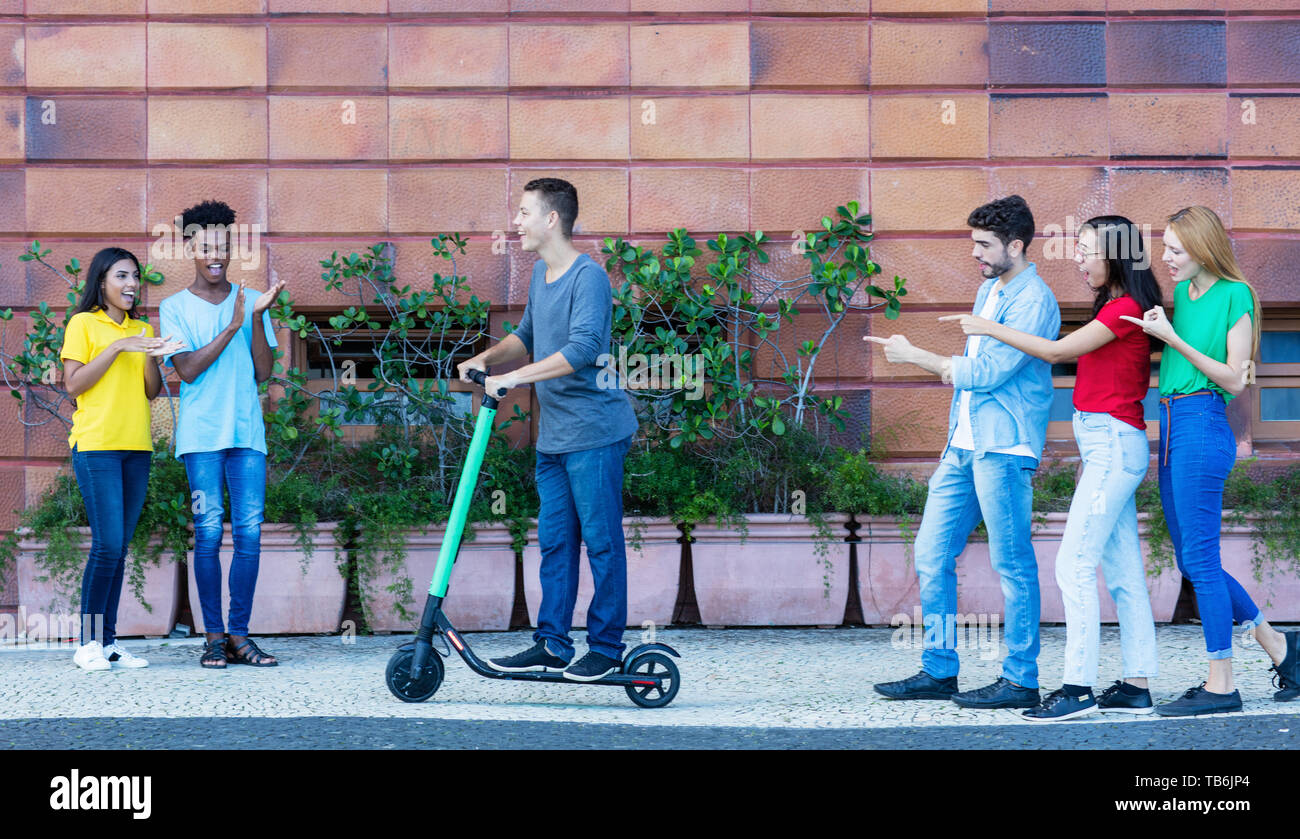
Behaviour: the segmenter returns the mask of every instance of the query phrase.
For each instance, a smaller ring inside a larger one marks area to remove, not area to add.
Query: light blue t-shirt
[[[214,362],[191,383],[182,383],[180,389],[179,414],[175,431],[176,454],[178,458],[187,453],[218,451],[229,448],[250,448],[267,454],[264,422],[251,350],[253,335],[252,312],[260,292],[245,288],[243,326]],[[160,336],[170,336],[186,345],[185,351],[194,351],[212,342],[232,320],[238,286],[232,285],[231,293],[219,304],[208,303],[186,289],[168,297],[160,304]],[[277,343],[268,310],[261,315],[268,347],[275,348]],[[167,356],[166,363],[171,366],[172,356]]]

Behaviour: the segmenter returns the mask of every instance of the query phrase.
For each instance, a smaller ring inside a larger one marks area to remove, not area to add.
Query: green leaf
[[[785,425],[782,419],[778,416],[773,419],[772,426],[773,433],[779,436],[783,435],[785,431]]]

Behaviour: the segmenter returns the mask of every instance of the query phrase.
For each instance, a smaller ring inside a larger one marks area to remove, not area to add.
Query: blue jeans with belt
[[[85,507],[92,536],[92,544],[81,587],[81,644],[99,641],[107,647],[116,640],[115,627],[124,575],[125,560],[146,496],[151,463],[151,452],[121,450],[80,452],[75,446],[72,451],[73,470]],[[102,619],[102,635],[95,630]]]
[[[1180,572],[1193,583],[1209,660],[1232,658],[1232,627],[1235,620],[1250,628],[1264,620],[1262,614],[1241,585],[1222,568],[1220,552],[1223,489],[1236,457],[1236,441],[1226,418],[1224,398],[1209,390],[1179,397],[1161,399],[1159,488],[1164,512]]]
[[[263,520],[266,483],[266,455],[251,448],[231,448],[217,451],[188,453],[182,456],[194,500],[195,547],[193,571],[201,604],[205,633],[223,633],[221,564],[219,555],[223,534],[223,488],[228,489],[231,506],[233,554],[229,572],[229,634],[247,636],[260,560],[260,526]]]
[[[587,612],[587,637],[590,650],[610,658],[621,659],[625,646],[621,640],[627,621],[626,556],[622,520],[623,462],[632,440],[631,435],[622,441],[587,450],[554,454],[542,452],[537,453],[536,480],[539,496],[538,538],[541,555],[540,579],[543,592],[533,641],[546,641],[549,651],[563,659],[572,660],[575,650],[569,634],[577,596],[581,544],[585,542],[595,590]]]

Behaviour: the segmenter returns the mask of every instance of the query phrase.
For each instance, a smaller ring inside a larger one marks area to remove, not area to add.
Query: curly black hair
[[[226,228],[234,224],[236,215],[234,210],[222,201],[207,200],[185,210],[182,214],[182,231],[188,231],[192,229],[191,225],[197,225],[201,229],[205,229],[212,225],[220,225]]]
[[[1033,237],[1035,229],[1034,219],[1025,200],[1020,195],[1011,195],[983,205],[971,212],[966,223],[974,229],[990,231],[1007,247],[1012,240],[1019,239],[1027,249]]]

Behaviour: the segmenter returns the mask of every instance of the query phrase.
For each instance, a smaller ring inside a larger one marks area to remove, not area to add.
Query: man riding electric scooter
[[[576,250],[570,238],[578,210],[577,192],[571,183],[553,177],[528,182],[514,220],[523,250],[537,254],[521,324],[498,344],[457,366],[462,381],[470,382],[470,373],[530,356],[537,360],[514,371],[486,378],[485,391],[494,395],[501,389],[534,383],[540,413],[536,474],[540,505],[538,535],[541,553],[540,577],[543,594],[532,648],[491,662],[494,667],[505,672],[561,671],[566,679],[584,682],[597,681],[619,670],[624,649],[622,638],[627,618],[626,559],[622,519],[623,462],[638,424],[630,397],[622,388],[599,387],[596,359],[609,350],[612,298],[609,276],[591,257]],[[573,664],[574,646],[569,636],[579,581],[580,541],[586,544],[595,590],[587,615],[588,653]]]

